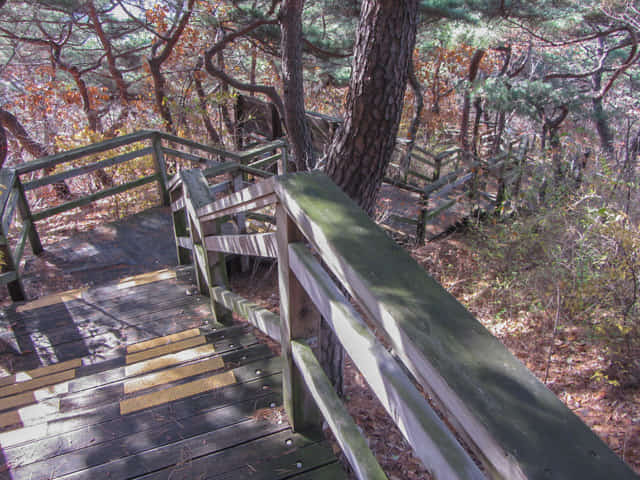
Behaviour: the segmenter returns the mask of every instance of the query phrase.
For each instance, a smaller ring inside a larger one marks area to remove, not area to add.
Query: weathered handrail
[[[35,223],[64,212],[128,190],[152,183],[157,183],[163,205],[169,204],[169,189],[178,180],[170,179],[167,170],[167,158],[174,157],[206,167],[209,175],[222,173],[221,166],[229,171],[240,169],[240,175],[236,176],[234,188],[241,189],[247,176],[264,177],[273,174],[259,168],[251,167],[245,164],[265,165],[259,161],[267,154],[283,168],[287,165],[286,142],[279,140],[248,151],[234,152],[188,140],[161,131],[143,130],[82,147],[48,156],[21,164],[13,170],[5,169],[0,170],[0,183],[4,189],[0,201],[2,216],[0,242],[4,244],[0,249],[4,258],[0,282],[8,285],[13,300],[24,300],[24,291],[20,282],[19,267],[26,240],[29,239],[34,253],[39,254],[42,250]],[[118,185],[110,186],[96,192],[67,201],[59,205],[31,212],[25,192],[30,191],[109,167],[150,156],[153,160],[155,172]],[[7,235],[17,205],[19,209],[23,227],[14,252],[9,249]],[[46,171],[74,161],[89,158],[90,162],[36,178],[25,178],[24,185],[21,178],[38,171]],[[177,144],[203,153],[197,154],[172,148],[162,142]],[[93,156],[116,151],[112,157],[93,160]],[[135,150],[119,154],[118,149],[134,145]],[[228,161],[238,162],[230,165],[219,161]],[[215,160],[203,155],[215,155]],[[273,159],[275,150],[278,156]]]
[[[316,425],[323,419],[310,405],[317,404],[360,478],[378,478],[379,468],[366,449],[329,386],[311,348],[320,317],[326,321],[426,467],[438,478],[497,478],[506,479],[579,478],[636,479],[630,468],[616,455],[485,328],[380,229],[322,173],[309,173],[276,177],[233,194],[224,202],[210,198],[188,208],[192,182],[183,174],[182,191],[190,222],[207,220],[191,229],[207,255],[206,226],[247,210],[265,207],[254,202],[269,196],[276,204],[280,305],[279,332],[273,315],[260,308],[261,314],[209,274],[205,287],[217,308],[227,308],[243,315],[281,344],[284,360],[284,403],[294,430]],[[428,392],[457,434],[470,446],[485,468],[481,471],[412,383],[405,370]],[[215,252],[235,252],[252,255],[265,253],[253,243],[236,242],[237,234],[224,241],[224,235],[216,235]],[[368,318],[385,336],[402,365],[382,346],[340,290],[345,289]],[[202,174],[195,189],[206,196],[209,189]],[[199,268],[209,269],[207,262],[196,259]],[[218,258],[216,267],[226,264]]]

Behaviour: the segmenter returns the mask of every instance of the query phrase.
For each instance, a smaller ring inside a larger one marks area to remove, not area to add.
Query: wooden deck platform
[[[128,478],[303,479],[332,479],[347,478],[329,445],[321,438],[292,432],[281,410],[281,361],[243,325],[215,329],[210,324],[208,300],[194,293],[189,270],[167,269],[88,289],[70,291],[17,305],[6,312],[0,322],[1,360],[7,376],[0,378],[0,479],[123,479]]]

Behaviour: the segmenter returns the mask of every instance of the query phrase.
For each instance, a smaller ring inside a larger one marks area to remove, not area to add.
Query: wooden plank
[[[309,390],[347,459],[356,477],[363,480],[374,479],[386,480],[387,477],[378,463],[348,411],[338,396],[315,356],[308,345],[302,342],[293,340],[291,344],[292,356]]]
[[[249,389],[240,385],[228,388],[236,390],[236,395],[225,398],[215,398],[215,392],[157,407],[123,417],[114,418],[70,432],[64,432],[8,447],[3,442],[3,453],[7,462],[11,464],[13,472],[19,475],[37,473],[39,468],[46,467],[45,461],[65,455],[64,464],[68,465],[81,458],[82,453],[95,453],[93,464],[103,462],[109,458],[117,459],[123,455],[122,448],[130,448],[134,445],[136,450],[142,450],[151,446],[157,447],[168,443],[186,433],[195,436],[200,431],[211,431],[247,420],[254,414],[256,409],[267,408],[279,404],[278,389],[270,389],[263,393],[260,387],[265,385],[265,378],[249,384]],[[87,467],[88,455],[84,455],[84,466],[78,464],[81,469]],[[20,467],[29,466],[27,470],[20,472]],[[78,450],[78,446],[86,446],[88,448]],[[53,462],[60,464],[59,458]]]
[[[22,229],[13,254],[14,260],[16,264],[20,264],[24,251],[25,246],[31,232],[34,227],[30,220],[23,220],[23,224]]]
[[[191,250],[193,248],[192,245],[191,239],[188,237],[177,237],[177,244],[179,247]]]
[[[202,333],[198,327],[193,329],[186,330],[173,334],[156,338],[150,340],[129,345],[126,348],[126,352],[129,354],[135,353],[152,348],[154,348],[189,338],[198,336]]]
[[[236,161],[241,160],[242,156],[237,153],[199,143],[192,140],[185,139],[165,132],[155,132],[159,134],[162,139],[196,149],[221,156],[223,158],[229,158]]]
[[[230,191],[232,186],[232,182],[230,180],[222,182],[216,184],[209,187],[209,191],[212,197],[215,198],[215,194],[223,192],[225,192],[225,193]]]
[[[206,164],[211,166],[215,166],[219,164],[219,162],[208,159],[208,158],[196,155],[186,152],[166,147],[162,147],[163,152],[168,155],[174,156],[179,158],[195,162],[199,164]],[[209,165],[210,163],[213,165]]]
[[[401,181],[397,181],[389,177],[385,177],[384,182],[388,184],[401,189],[410,191],[414,193],[423,194],[423,189],[414,185],[406,183]]]
[[[447,195],[452,191],[460,187],[473,180],[474,176],[474,172],[470,172],[456,179],[454,182],[450,183],[437,192],[438,193],[431,198],[435,199],[433,200],[443,198]]]
[[[6,397],[32,390],[36,390],[46,386],[57,384],[75,378],[75,369],[70,369],[28,380],[11,385],[8,385],[0,388],[0,397]]]
[[[211,178],[228,173],[233,173],[241,169],[241,165],[239,163],[231,162],[227,162],[214,167],[206,168],[203,172],[206,178]]]
[[[423,387],[432,394],[451,422],[498,474],[510,479],[535,478],[636,478],[630,468],[616,455],[453,297],[434,280],[401,248],[376,226],[366,214],[322,173],[302,173],[276,178],[276,191],[281,202],[330,269],[373,321],[382,327],[395,351]]]
[[[8,271],[10,272],[6,272],[0,273],[0,284],[5,284],[13,282],[17,280],[18,279],[18,275],[16,271]]]
[[[246,218],[249,219],[259,221],[265,223],[269,223],[275,225],[276,221],[275,216],[260,213],[256,212],[247,212],[246,214]]]
[[[332,463],[327,465],[293,477],[294,480],[334,480],[347,479],[347,476],[339,463]]]
[[[369,386],[398,427],[423,463],[437,478],[456,479],[468,478],[481,479],[485,478],[470,457],[461,446],[424,397],[415,387],[400,365],[379,341],[333,282],[327,272],[311,254],[304,244],[298,243],[289,246],[291,269],[310,296],[323,317],[329,324]]]
[[[228,235],[208,236],[204,238],[204,243],[207,250],[229,253],[262,257],[267,258],[277,258],[277,249],[275,233],[257,233],[259,234],[236,235]]]
[[[7,200],[4,206],[1,221],[2,227],[2,231],[8,232],[13,220],[19,198],[19,192],[18,188],[13,187],[10,192]]]
[[[267,143],[262,144],[256,148],[249,150],[242,151],[237,153],[238,159],[240,162],[245,163],[249,160],[253,158],[276,149],[286,146],[286,142],[281,139],[277,139]]]
[[[103,198],[117,194],[152,182],[158,180],[158,174],[153,174],[130,182],[106,189],[100,191],[82,198],[65,203],[61,205],[33,213],[32,217],[34,222],[45,219],[49,217],[77,207],[83,206]]]
[[[153,131],[143,130],[130,134],[116,137],[112,139],[71,150],[48,156],[28,162],[23,163],[16,168],[17,174],[22,175],[37,170],[55,166],[79,158],[109,150],[133,143],[149,139],[152,135]]]
[[[274,174],[268,171],[257,168],[256,167],[246,166],[240,166],[240,170],[251,175],[263,178],[267,178],[273,176]]]
[[[390,214],[389,217],[390,220],[397,221],[402,223],[414,225],[418,224],[418,220],[401,216],[399,215],[394,214]]]
[[[180,385],[171,387],[165,389],[123,400],[120,403],[121,414],[125,415],[134,412],[155,406],[213,390],[235,383],[235,378],[232,371],[221,373]],[[153,386],[148,383],[139,383],[143,380],[136,379],[125,384],[125,393],[130,393]],[[185,378],[181,375],[187,375],[195,368],[192,364],[188,366],[180,367],[182,371],[175,374],[177,378]],[[158,381],[163,382],[158,377],[166,374],[166,371],[159,374],[152,374],[152,377],[145,377],[150,381]],[[215,363],[216,369],[220,368],[220,359],[212,359],[211,361]],[[172,382],[172,379],[167,379],[166,383]],[[188,368],[190,372],[185,372]]]
[[[269,167],[282,158],[282,153],[277,153],[266,158],[255,161],[246,165],[249,167],[256,168]]]
[[[289,243],[302,241],[303,235],[282,205],[278,204],[276,208],[278,251],[278,279],[280,302],[280,332],[281,354],[283,361],[283,403],[292,428],[296,431],[315,429],[321,426],[322,417],[312,397],[306,387],[300,372],[296,367],[293,361],[291,349],[291,339],[306,339],[319,336],[322,317],[290,268],[289,259]]]
[[[179,341],[142,351],[130,354],[127,354],[126,361],[128,365],[152,358],[161,356],[201,345],[206,343],[206,337],[202,335],[198,335],[198,336]]]
[[[82,363],[80,359],[76,359],[62,362],[14,374],[0,379],[0,386],[4,386],[15,383],[27,381],[36,378],[49,375],[63,371],[79,367]]]
[[[453,206],[458,202],[454,199],[452,199],[443,203],[435,208],[431,210],[426,210],[424,214],[425,223],[429,220],[437,216]]]
[[[248,210],[267,205],[275,201],[272,177],[271,177],[237,192],[206,205],[199,205],[196,209],[197,216],[203,221],[205,221],[217,218],[244,210]]]
[[[144,156],[152,154],[154,150],[150,147],[146,147],[138,150],[88,164],[80,167],[76,167],[57,174],[49,175],[36,179],[24,183],[24,190],[27,191],[47,185],[63,181],[69,178],[81,175],[100,169],[116,165]]]
[[[254,326],[274,340],[280,342],[280,320],[279,316],[267,310],[222,287],[214,287],[210,289],[212,298],[245,319]]]

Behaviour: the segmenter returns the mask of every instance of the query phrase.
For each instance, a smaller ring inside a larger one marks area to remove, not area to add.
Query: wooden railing
[[[265,175],[265,169],[274,169],[277,163],[284,169],[287,163],[286,144],[280,140],[261,145],[246,151],[234,152],[196,142],[158,131],[140,131],[87,146],[26,162],[13,169],[0,169],[0,208],[3,214],[0,229],[0,247],[2,270],[0,274],[0,283],[7,284],[11,298],[16,301],[25,299],[20,276],[20,262],[28,238],[34,254],[41,254],[42,247],[35,223],[50,217],[141,186],[153,183],[157,184],[162,204],[169,205],[170,172],[167,167],[178,168],[198,166],[212,168],[232,169],[241,164],[244,176],[236,181],[235,188],[241,188],[245,177],[253,175]],[[36,191],[36,199],[38,189],[94,172],[145,158],[153,160],[153,173],[140,175],[132,180],[88,194],[74,194],[74,198],[57,205],[32,211],[26,192]],[[14,246],[10,246],[11,240],[8,234],[18,206],[21,228]],[[43,173],[54,170],[51,174]],[[177,145],[183,149],[173,148]]]
[[[209,184],[207,179],[216,177],[221,170],[182,172],[171,188],[173,205],[182,222],[177,228],[177,248],[193,251],[200,290],[209,295],[218,319],[223,322],[231,309],[281,344],[284,363],[283,378],[284,405],[294,431],[317,427],[324,421],[329,425],[358,478],[386,478],[324,372],[317,357],[319,322],[326,322],[426,468],[438,479],[498,478],[503,479],[587,479],[636,479],[631,469],[466,310],[399,247],[322,173],[302,173],[268,178],[216,200],[213,193],[221,190],[220,183]],[[279,317],[229,291],[224,255],[230,253],[278,259],[280,310]],[[223,224],[257,209],[257,218],[270,219],[276,212],[276,231],[223,234]],[[384,344],[373,332],[383,335]],[[429,402],[416,383],[428,394]]]
[[[524,168],[524,161],[529,143],[526,138],[506,146],[506,151],[488,160],[481,160],[470,155],[470,162],[463,159],[463,152],[458,148],[449,148],[435,155],[415,145],[408,156],[400,139],[395,154],[397,161],[390,164],[390,174],[384,180],[398,188],[420,195],[418,216],[414,218],[391,214],[392,219],[405,224],[415,225],[415,234],[416,244],[420,245],[424,243],[428,223],[439,215],[452,208],[464,199],[471,205],[486,211],[491,210],[502,205],[509,191],[513,197],[517,197],[522,183]],[[487,193],[484,187],[490,178],[497,183],[495,194]],[[430,201],[434,207],[429,208]]]

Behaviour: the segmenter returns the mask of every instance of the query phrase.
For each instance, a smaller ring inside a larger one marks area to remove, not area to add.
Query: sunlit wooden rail
[[[218,200],[210,193],[219,187],[208,183],[220,170],[182,171],[170,186],[176,224],[182,225],[175,234],[181,260],[187,262],[191,250],[201,292],[209,296],[220,322],[233,310],[281,344],[283,360],[283,392],[285,408],[295,431],[303,431],[327,422],[358,478],[386,478],[320,365],[316,350],[319,321],[327,322],[358,369],[425,466],[439,479],[467,478],[534,479],[554,478],[579,479],[636,478],[631,469],[494,337],[474,317],[399,247],[322,173],[301,173],[268,178]],[[256,307],[229,290],[224,255],[230,253],[278,259],[280,316]],[[253,211],[264,218],[276,216],[276,232],[221,235],[220,222]],[[371,327],[384,336],[385,344],[372,332]],[[431,402],[416,387],[416,383],[427,392]]]

